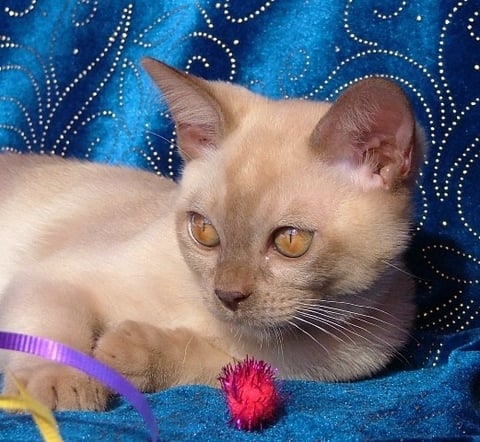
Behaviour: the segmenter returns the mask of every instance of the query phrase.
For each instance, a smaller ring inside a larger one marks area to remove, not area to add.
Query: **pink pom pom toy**
[[[276,379],[276,371],[266,362],[256,360],[247,356],[244,360],[233,365],[229,364],[223,369],[219,379],[232,418],[231,423],[238,429],[250,431],[263,429],[267,424],[272,424],[285,400],[284,396],[279,392]]]

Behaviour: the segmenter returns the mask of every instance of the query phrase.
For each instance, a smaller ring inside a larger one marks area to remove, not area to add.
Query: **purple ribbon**
[[[152,441],[157,441],[158,433],[158,428],[151,408],[143,395],[128,381],[120,374],[101,362],[60,343],[47,339],[33,336],[7,332],[0,332],[0,348],[10,350],[18,351],[31,354],[76,368],[82,371],[88,375],[97,379],[115,391],[127,398],[130,402],[139,412],[147,425],[149,429]]]

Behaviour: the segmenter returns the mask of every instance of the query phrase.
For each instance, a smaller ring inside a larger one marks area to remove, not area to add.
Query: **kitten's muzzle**
[[[215,289],[215,294],[225,307],[232,311],[236,311],[238,309],[240,302],[246,300],[250,295],[250,293],[245,293],[237,291],[228,291],[217,289]]]

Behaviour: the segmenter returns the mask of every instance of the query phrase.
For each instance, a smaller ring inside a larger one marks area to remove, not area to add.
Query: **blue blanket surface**
[[[229,80],[269,96],[334,100],[348,84],[369,75],[382,75],[399,82],[410,96],[430,142],[429,155],[416,188],[417,216],[409,257],[410,269],[418,278],[418,320],[409,346],[404,351],[406,362],[398,362],[372,380],[335,384],[289,381],[282,386],[291,395],[279,420],[261,433],[247,433],[232,429],[220,391],[200,386],[179,387],[147,396],[159,423],[161,440],[241,441],[402,440],[472,440],[480,436],[480,190],[480,1],[476,0],[273,0],[265,1],[95,0],[4,0],[0,6],[0,149],[4,151],[40,152],[141,167],[176,179],[182,165],[175,147],[173,128],[159,94],[139,65],[140,57],[148,55],[205,78]],[[148,431],[135,409],[120,397],[106,413],[64,412],[55,414],[64,440],[148,441]],[[29,416],[0,414],[0,441],[41,440]]]

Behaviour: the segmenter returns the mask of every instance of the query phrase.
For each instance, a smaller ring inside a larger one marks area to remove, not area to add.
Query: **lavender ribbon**
[[[128,399],[132,405],[136,408],[144,420],[149,429],[152,441],[157,441],[158,433],[158,428],[151,408],[145,398],[133,385],[117,372],[101,362],[60,343],[44,338],[34,336],[8,332],[0,332],[0,348],[8,350],[18,351],[34,355],[73,367],[82,371],[88,375],[97,379],[112,389]]]

